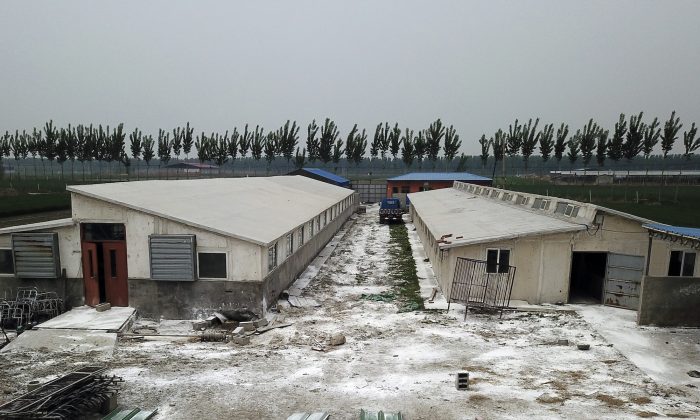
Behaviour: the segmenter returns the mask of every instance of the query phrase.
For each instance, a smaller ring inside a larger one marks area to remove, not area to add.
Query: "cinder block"
[[[246,345],[250,343],[250,337],[246,336],[233,336],[230,341],[229,343],[231,344],[238,345]]]
[[[244,334],[244,328],[240,326],[236,328],[235,328],[232,333],[235,336],[239,336]]]
[[[469,387],[469,372],[457,372],[456,379],[456,389],[461,390],[467,390]]]
[[[262,327],[268,325],[269,322],[268,321],[266,318],[262,318],[253,322],[256,327]]]
[[[256,327],[253,321],[244,321],[246,322],[241,322],[239,323],[239,327],[243,327],[245,331],[253,331],[257,328]]]

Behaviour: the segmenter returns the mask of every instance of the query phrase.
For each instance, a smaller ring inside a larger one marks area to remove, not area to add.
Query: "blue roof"
[[[402,175],[388,179],[388,181],[462,181],[466,182],[481,181],[491,181],[491,178],[484,177],[465,172],[431,172],[427,173],[415,172]]]
[[[350,180],[327,171],[317,168],[302,168],[302,170],[331,180],[336,183],[341,184],[349,184]]]
[[[700,239],[700,228],[695,228],[674,226],[656,223],[650,223],[642,226],[648,229],[688,238]]]

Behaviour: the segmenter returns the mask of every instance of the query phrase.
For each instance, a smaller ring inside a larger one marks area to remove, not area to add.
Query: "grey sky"
[[[566,122],[578,129],[591,117],[611,128],[620,112],[639,112],[665,119],[674,108],[686,124],[700,119],[700,1],[355,1],[351,2],[315,1],[241,2],[221,1],[74,1],[10,2],[2,0],[0,26],[0,130],[30,128],[51,119],[58,123],[125,123],[127,130],[137,126],[147,133],[191,122],[197,133],[229,130],[246,122],[273,130],[289,118],[302,123],[302,141],[308,121],[334,118],[345,135],[355,122],[368,130],[370,138],[378,121],[398,121],[401,127],[423,128],[438,116],[458,129],[465,153],[478,153],[478,136],[506,127],[515,118],[541,117],[543,122]]]

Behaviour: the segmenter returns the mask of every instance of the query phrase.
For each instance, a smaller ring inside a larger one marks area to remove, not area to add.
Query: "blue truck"
[[[404,211],[402,208],[400,200],[397,198],[386,198],[381,201],[380,205],[379,214],[379,222],[384,223],[388,221],[401,221]]]

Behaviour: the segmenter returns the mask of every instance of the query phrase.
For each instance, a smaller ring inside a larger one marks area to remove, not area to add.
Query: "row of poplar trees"
[[[308,162],[339,163],[343,158],[357,166],[365,159],[368,148],[368,135],[365,129],[359,130],[356,123],[344,138],[334,121],[327,117],[321,126],[314,120],[307,125],[305,146],[300,145],[300,126],[288,120],[276,130],[267,131],[258,124],[253,130],[247,123],[240,131],[237,127],[223,133],[195,134],[190,124],[170,130],[159,129],[157,137],[145,134],[137,128],[127,135],[123,123],[110,130],[109,126],[80,125],[57,128],[51,120],[45,124],[43,130],[35,128],[30,132],[17,130],[13,133],[6,131],[0,138],[0,159],[13,157],[17,160],[39,157],[46,176],[44,159],[60,164],[62,176],[64,164],[70,161],[72,175],[77,159],[85,174],[85,166],[97,162],[105,162],[130,167],[133,160],[145,162],[148,168],[157,155],[159,164],[167,165],[173,157],[178,160],[183,154],[186,160],[194,150],[200,163],[212,163],[220,166],[249,156],[257,162],[264,158],[269,165],[278,157],[300,168]],[[369,156],[373,161],[379,159],[386,164],[390,154],[394,161],[399,155],[407,167],[428,160],[435,166],[441,151],[448,162],[453,160],[462,144],[453,126],[446,127],[439,118],[426,129],[416,132],[408,128],[402,130],[397,123],[392,126],[387,122],[379,123],[369,146]]]
[[[629,161],[642,154],[647,160],[660,143],[662,157],[666,159],[673,148],[683,126],[674,110],[662,126],[656,117],[649,123],[645,122],[643,112],[626,118],[625,114],[621,114],[611,134],[592,119],[581,128],[571,135],[569,125],[562,123],[554,132],[554,124],[547,124],[538,130],[539,118],[534,121],[530,118],[527,123],[519,123],[518,119],[508,127],[507,131],[500,129],[488,139],[484,133],[480,139],[482,164],[485,165],[492,151],[494,158],[494,171],[497,162],[504,161],[505,157],[522,156],[526,170],[530,158],[538,147],[542,161],[547,162],[552,156],[560,163],[565,155],[572,164],[581,159],[584,165],[588,165],[595,155],[597,165],[602,167],[607,159],[617,162],[624,158]],[[697,129],[695,122],[683,134],[684,155],[688,160],[700,147],[700,137],[696,139]]]

